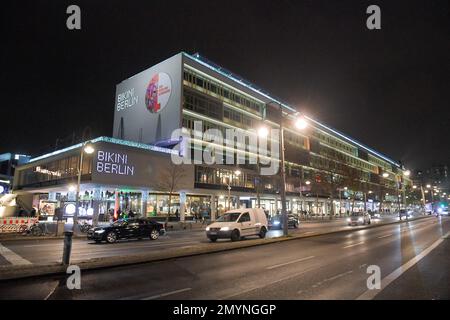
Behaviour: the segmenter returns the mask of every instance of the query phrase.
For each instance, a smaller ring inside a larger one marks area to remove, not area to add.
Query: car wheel
[[[208,239],[212,242],[216,242],[217,241],[217,237],[211,237]]]
[[[106,239],[108,243],[113,243],[117,241],[117,236],[115,232],[112,231],[110,232],[106,235]]]
[[[156,229],[152,229],[151,233],[150,234],[150,238],[151,240],[155,240],[158,239],[159,235],[159,231]]]
[[[240,235],[239,231],[235,229],[235,230],[232,231],[231,236],[231,241],[236,241],[240,240]]]
[[[265,238],[266,234],[267,231],[265,227],[263,227],[260,229],[259,236],[261,239]]]
[[[296,221],[294,224],[294,228],[297,229],[298,228],[298,224]]]
[[[371,220],[368,220],[368,224],[370,225],[371,224]]]

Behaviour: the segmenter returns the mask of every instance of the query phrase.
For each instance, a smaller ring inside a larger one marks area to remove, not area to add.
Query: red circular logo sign
[[[156,73],[151,79],[147,88],[145,98],[145,104],[147,109],[152,113],[157,113],[161,111],[167,104],[170,97],[171,91],[171,80],[168,74],[164,73]]]

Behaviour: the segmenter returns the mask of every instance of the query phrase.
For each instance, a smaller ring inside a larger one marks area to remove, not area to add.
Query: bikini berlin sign
[[[128,158],[128,154],[124,153],[112,152],[100,150],[97,153],[96,169],[97,173],[105,174],[120,175],[133,176],[135,173],[135,166],[129,163]]]

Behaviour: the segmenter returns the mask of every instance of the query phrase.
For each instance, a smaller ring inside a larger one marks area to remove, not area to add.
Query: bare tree
[[[177,165],[171,162],[170,161],[170,165],[162,170],[160,172],[158,176],[158,187],[161,191],[165,191],[169,194],[168,205],[168,213],[166,221],[168,221],[170,216],[171,211],[172,197],[174,193],[180,188],[180,184],[181,180],[185,177],[185,173],[181,165]]]

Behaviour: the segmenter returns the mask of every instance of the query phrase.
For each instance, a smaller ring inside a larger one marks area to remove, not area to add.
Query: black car
[[[140,239],[148,237],[152,240],[156,240],[164,228],[164,225],[153,220],[147,219],[130,219],[126,220],[119,220],[107,226],[94,228],[88,231],[87,238],[89,240],[93,240],[98,243],[102,241],[105,241],[109,243],[113,243],[120,239],[128,239],[135,238]]]
[[[283,227],[283,219],[282,215],[274,215],[269,221],[269,229],[282,229]],[[288,214],[288,227],[298,228],[300,223],[300,221],[297,215],[293,214]]]

